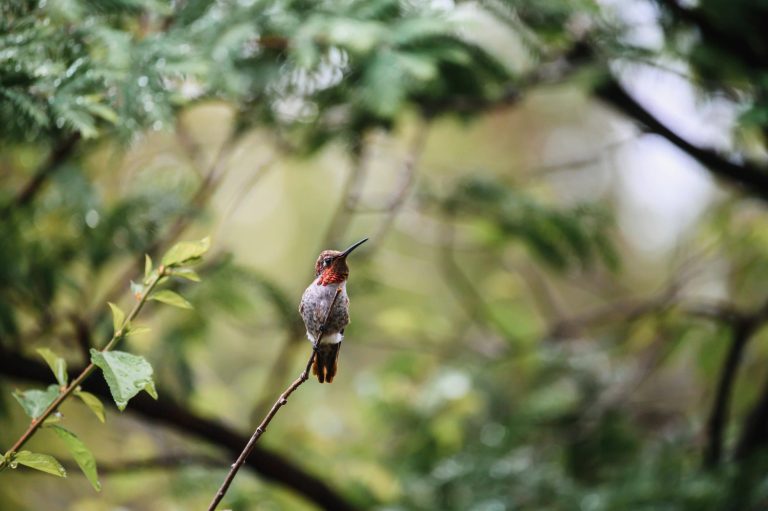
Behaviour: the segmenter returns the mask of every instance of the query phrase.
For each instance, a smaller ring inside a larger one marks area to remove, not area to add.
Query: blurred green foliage
[[[743,457],[734,450],[764,392],[766,337],[758,328],[740,360],[723,434],[724,457],[713,466],[701,466],[718,379],[739,320],[763,318],[768,261],[764,206],[723,188],[663,254],[648,254],[627,231],[621,183],[627,156],[606,146],[626,133],[625,125],[589,99],[595,87],[629,67],[646,66],[686,80],[702,106],[724,101],[730,114],[720,133],[728,162],[765,162],[768,49],[762,24],[768,16],[764,3],[751,1],[626,1],[611,5],[585,0],[414,1],[198,0],[19,0],[0,4],[0,357],[22,356],[45,367],[35,350],[49,347],[75,368],[88,361],[87,350],[108,340],[114,328],[105,301],[128,304],[142,284],[145,252],[156,260],[178,238],[213,231],[213,255],[197,268],[203,279],[199,285],[180,277],[167,284],[194,305],[194,312],[146,311],[151,333],[125,339],[126,349],[151,361],[157,386],[187,411],[249,432],[265,407],[299,372],[308,349],[295,308],[318,252],[326,243],[372,235],[371,247],[351,261],[352,318],[334,386],[307,384],[290,399],[263,439],[264,446],[317,476],[359,508],[387,510],[762,510],[768,501],[764,455],[757,444]],[[3,472],[1,509],[190,509],[205,506],[231,461],[218,445],[204,445],[186,432],[107,409],[106,428],[79,402],[62,410],[106,470],[98,496],[86,481]],[[231,509],[312,509],[297,489],[242,474],[225,500]],[[12,394],[28,409],[44,393],[2,364],[0,444],[9,446],[28,423]],[[72,459],[47,437],[36,439],[35,449]],[[544,172],[547,162],[568,160],[579,162]],[[614,178],[600,181],[608,166]]]

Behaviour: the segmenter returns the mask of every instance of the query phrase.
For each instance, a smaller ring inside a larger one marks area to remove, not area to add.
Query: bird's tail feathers
[[[320,383],[326,382],[331,383],[336,375],[341,342],[330,344],[322,344],[318,346],[312,369],[313,372],[317,377]]]

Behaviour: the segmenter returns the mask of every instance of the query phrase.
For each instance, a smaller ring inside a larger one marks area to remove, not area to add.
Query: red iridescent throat
[[[323,270],[323,271],[320,275],[318,283],[323,286],[326,286],[330,284],[339,284],[346,280],[348,276],[348,270],[341,268],[337,268],[335,264]]]

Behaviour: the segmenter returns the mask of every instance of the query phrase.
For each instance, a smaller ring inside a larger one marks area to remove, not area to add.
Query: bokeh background
[[[308,380],[279,412],[225,499],[223,507],[235,510],[377,509],[382,510],[756,510],[768,507],[768,396],[764,324],[768,319],[768,233],[764,203],[768,197],[768,42],[764,28],[768,7],[762,0],[343,1],[255,0],[16,0],[0,5],[0,444],[5,452],[29,423],[11,393],[55,382],[36,349],[46,347],[65,357],[73,371],[88,363],[88,350],[109,340],[112,326],[107,300],[131,308],[130,280],[141,280],[145,252],[156,258],[176,241],[212,236],[212,249],[197,267],[202,283],[172,283],[196,308],[190,312],[151,302],[137,321],[152,331],[123,341],[121,349],[147,357],[154,368],[160,400],[141,394],[118,413],[98,373],[85,386],[108,403],[103,425],[78,401],[65,402],[61,418],[95,453],[103,489],[95,493],[56,437],[43,428],[29,444],[30,450],[54,454],[70,471],[66,480],[22,468],[0,472],[0,510],[204,510],[241,447],[276,397],[301,371],[311,350],[296,309],[320,249],[343,248],[366,235],[372,239],[350,258],[351,316],[334,384]]]

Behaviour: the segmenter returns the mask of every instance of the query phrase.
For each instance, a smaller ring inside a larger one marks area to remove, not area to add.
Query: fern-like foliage
[[[515,78],[490,52],[463,36],[461,22],[452,11],[440,10],[428,2],[402,2],[391,0],[334,2],[307,2],[291,0],[248,2],[194,0],[172,8],[163,2],[132,0],[70,0],[45,3],[21,2],[4,8],[0,27],[0,136],[4,140],[34,140],[54,134],[78,132],[85,139],[112,132],[127,138],[147,127],[159,129],[172,120],[175,109],[199,98],[214,97],[235,101],[243,106],[243,124],[268,123],[310,150],[336,135],[351,136],[370,126],[389,126],[399,112],[410,105],[429,112],[454,101],[493,99]]]

